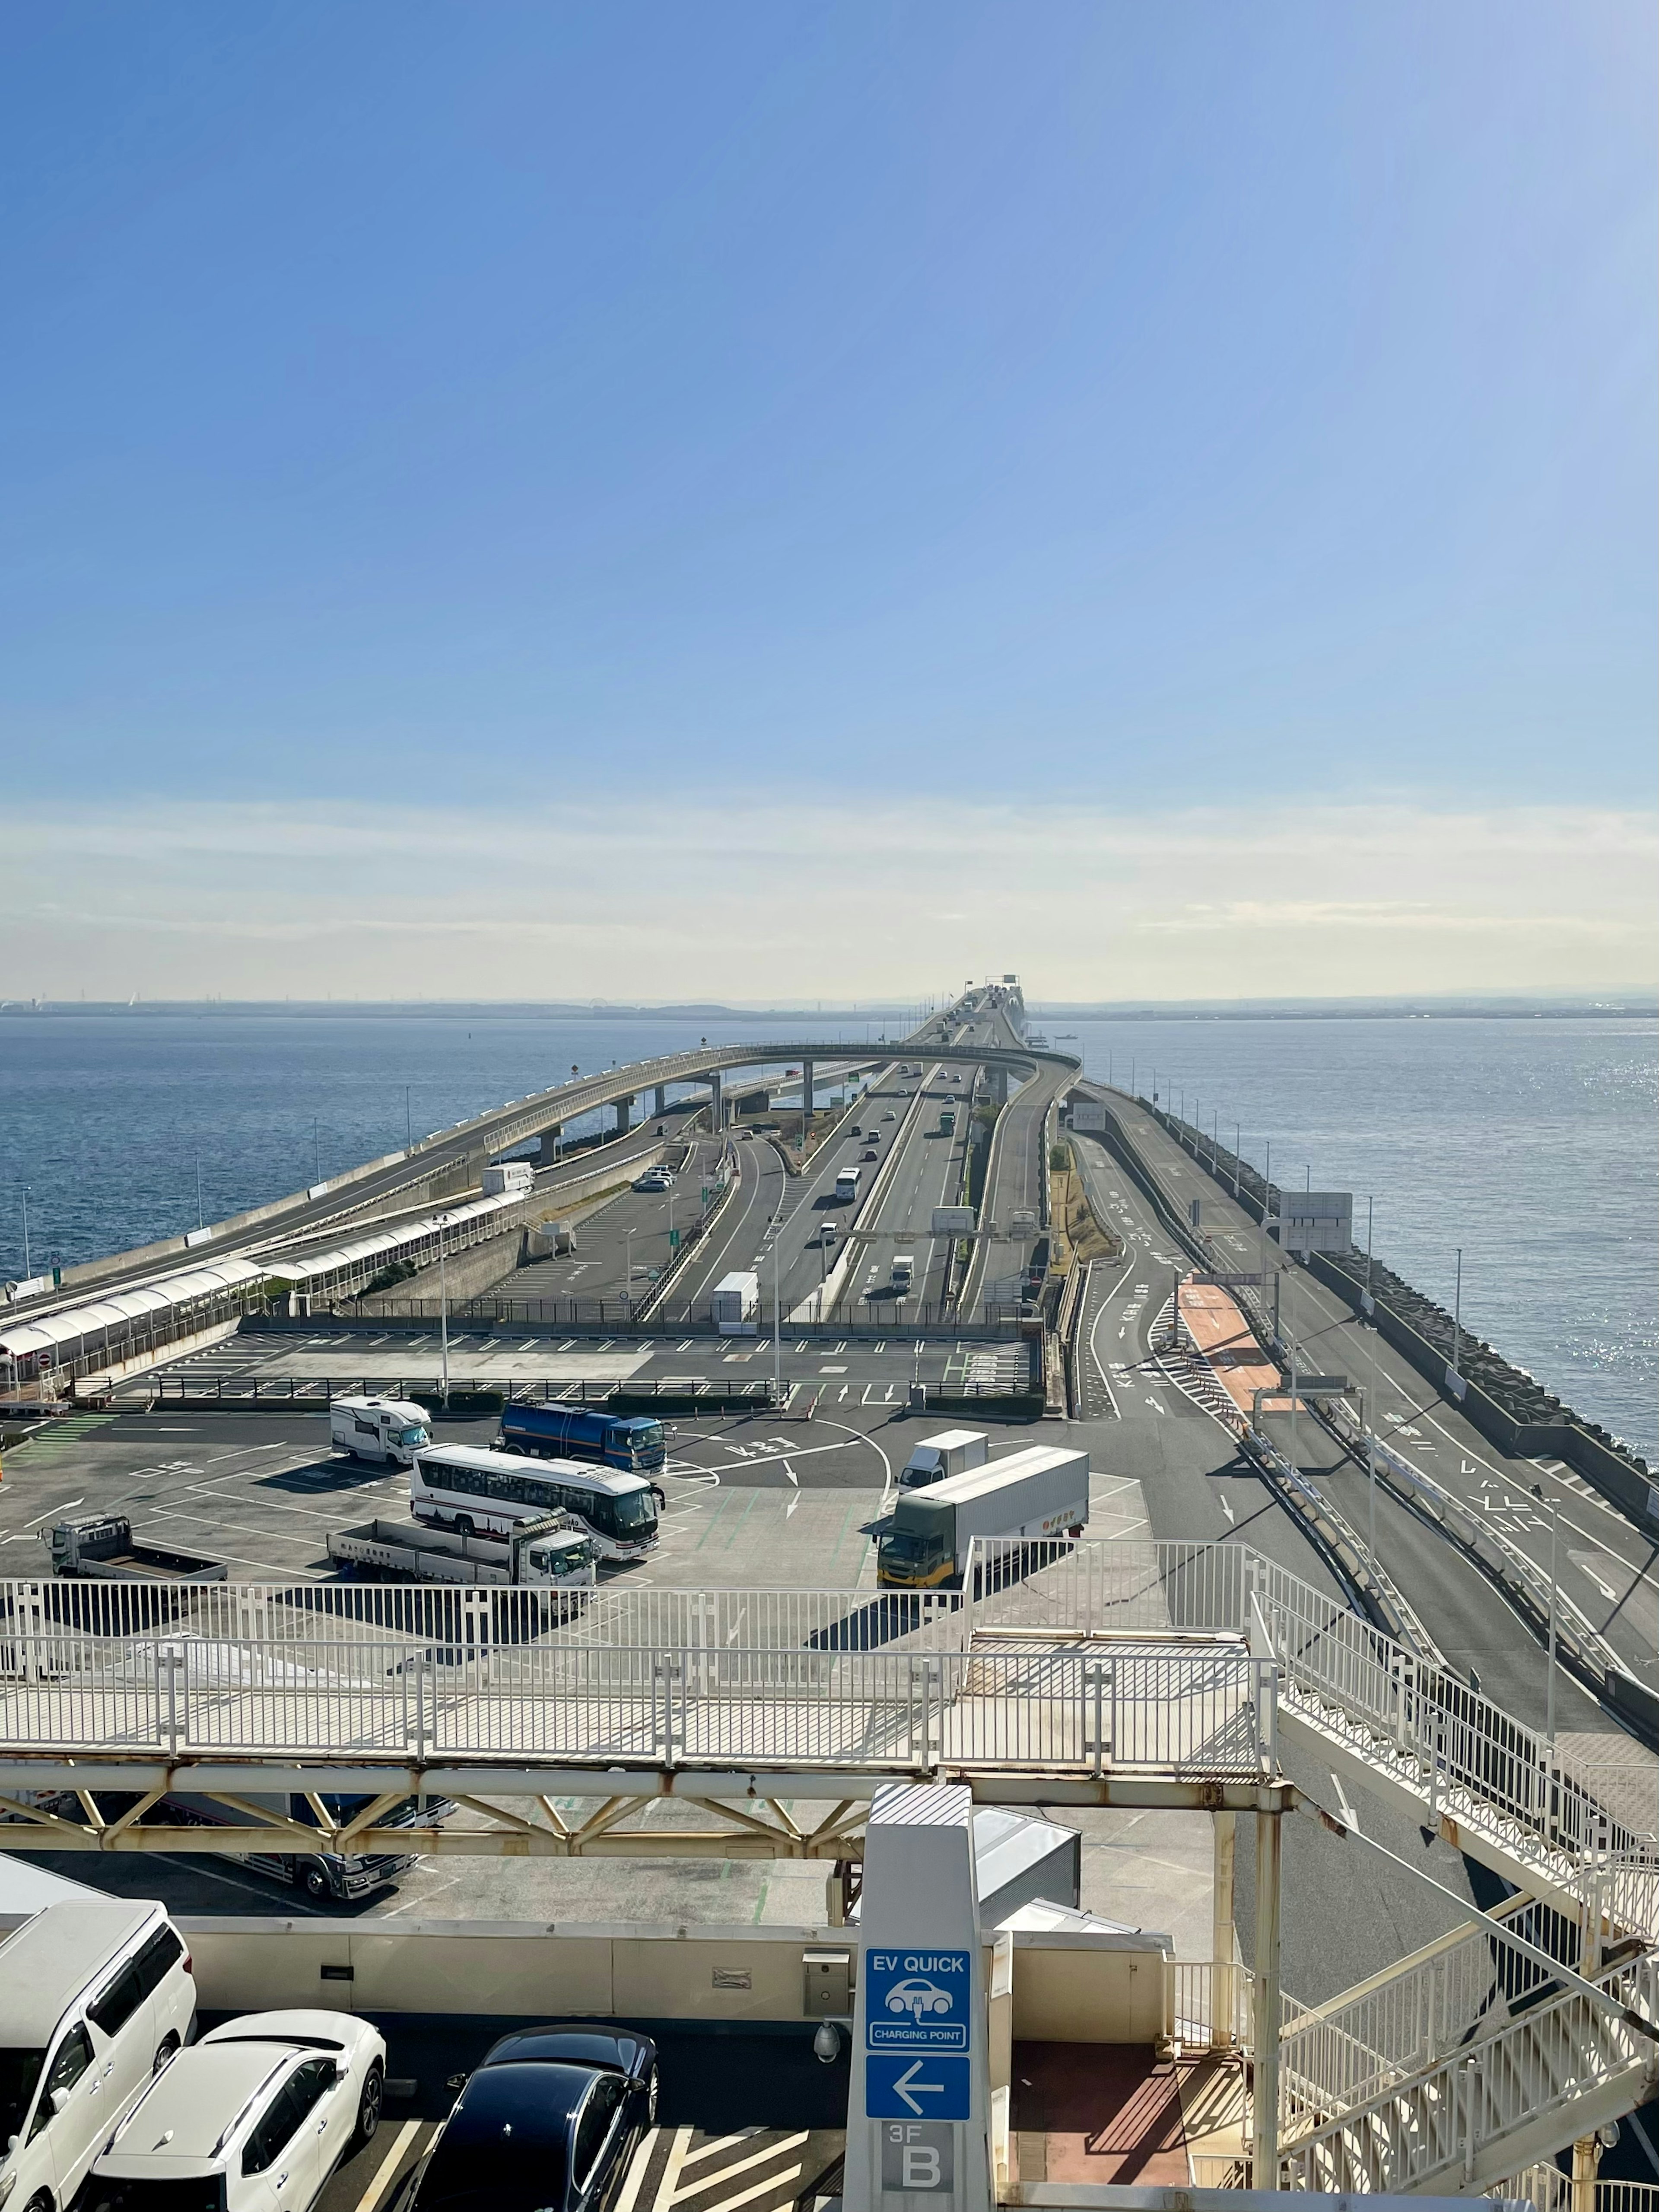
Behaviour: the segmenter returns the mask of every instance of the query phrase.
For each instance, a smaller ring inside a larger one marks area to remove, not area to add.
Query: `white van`
[[[186,1946],[159,1902],[114,1900],[49,1905],[0,1944],[0,2205],[10,2212],[64,2212],[118,2122],[158,2071],[190,2037],[196,2011],[196,1992]]]
[[[426,1410],[416,1403],[378,1397],[342,1397],[331,1401],[330,1407],[331,1449],[377,1464],[388,1462],[406,1467],[413,1464],[415,1452],[431,1442]]]

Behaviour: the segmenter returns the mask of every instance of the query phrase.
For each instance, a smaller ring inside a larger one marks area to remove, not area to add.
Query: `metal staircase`
[[[1282,2050],[1280,2185],[1319,2191],[1477,2193],[1638,2107],[1659,2083],[1659,2043],[1638,2024],[1659,2023],[1659,1972],[1650,1954],[1635,1953],[1590,1977],[1613,2001],[1603,2007],[1538,1972],[1528,1987],[1519,1978],[1485,1928],[1409,1960],[1360,1991],[1290,2022]],[[1389,2057],[1387,2031],[1413,2024],[1419,2048]],[[1478,1954],[1483,1954],[1488,1988],[1479,1998]],[[1473,2016],[1459,2027],[1459,2014],[1474,1998]],[[1382,2030],[1376,2047],[1364,2041],[1370,2029]]]

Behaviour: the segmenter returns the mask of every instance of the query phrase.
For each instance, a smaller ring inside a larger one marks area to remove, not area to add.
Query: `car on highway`
[[[895,1109],[887,1109],[883,1112],[881,1118],[884,1122],[895,1121],[897,1118]]]
[[[866,1163],[876,1161],[878,1158],[878,1152],[873,1147],[864,1151],[860,1156],[862,1162]]]
[[[86,2212],[308,2212],[343,2159],[377,2133],[384,2100],[386,2046],[379,2029],[353,2015],[332,2011],[295,2009],[243,2015],[223,2024],[168,2060],[104,2147],[82,2201]]]
[[[656,2124],[659,2080],[656,2045],[641,2033],[603,2028],[590,2022],[559,2022],[514,2032],[495,2043],[460,2087],[459,2097],[416,2172],[412,2192],[398,2199],[398,2212],[599,2212],[614,2203],[642,2136]]]

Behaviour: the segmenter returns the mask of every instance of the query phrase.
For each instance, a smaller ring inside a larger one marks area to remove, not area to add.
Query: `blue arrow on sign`
[[[871,2053],[866,2058],[866,2112],[870,2118],[966,2120],[970,2113],[969,2061],[964,2057]]]

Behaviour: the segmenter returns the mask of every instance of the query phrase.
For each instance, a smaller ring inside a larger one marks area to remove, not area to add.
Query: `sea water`
[[[1220,1135],[1260,1169],[1270,1141],[1275,1182],[1352,1190],[1360,1244],[1372,1200],[1377,1257],[1449,1309],[1461,1247],[1464,1324],[1653,1461],[1659,1460],[1659,1024],[1616,1018],[1232,1019],[1045,1020],[1052,1042],[1082,1056],[1087,1073],[1150,1091]],[[210,1222],[308,1185],[482,1110],[582,1073],[711,1042],[847,1033],[836,1021],[501,1015],[152,1015],[135,1012],[0,1018],[0,1274],[23,1275],[22,1212],[27,1186],[32,1268],[89,1259],[196,1227]]]

